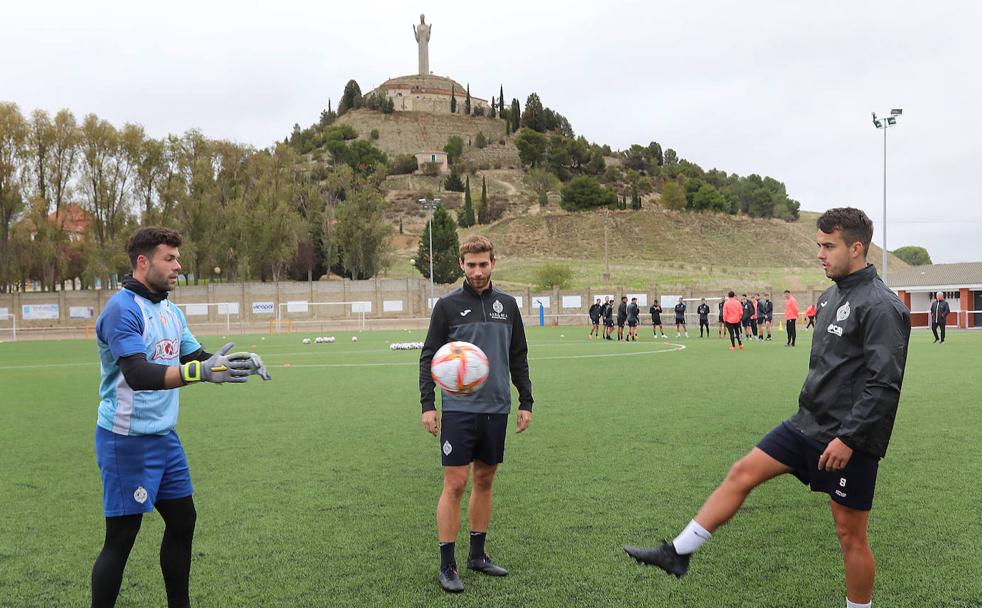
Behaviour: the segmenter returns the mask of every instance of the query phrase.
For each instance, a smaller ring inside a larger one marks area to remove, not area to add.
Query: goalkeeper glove
[[[249,365],[248,369],[250,374],[258,375],[262,380],[267,381],[271,380],[271,377],[267,371],[264,363],[258,354],[249,352],[236,352],[228,355],[228,360],[236,362],[245,362]]]
[[[203,361],[191,361],[181,366],[181,378],[187,384],[198,382],[225,383],[225,382],[240,383],[246,382],[250,373],[250,362],[240,360],[232,361],[227,355],[234,345],[232,342],[226,344],[207,360]]]

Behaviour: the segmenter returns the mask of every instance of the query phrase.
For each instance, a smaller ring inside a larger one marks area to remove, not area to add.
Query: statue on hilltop
[[[432,25],[425,23],[425,15],[421,14],[419,26],[413,25],[415,38],[418,44],[419,75],[429,75],[428,58],[428,43],[430,39]]]

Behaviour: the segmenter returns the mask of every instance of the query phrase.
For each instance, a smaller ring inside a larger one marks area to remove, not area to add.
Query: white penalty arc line
[[[553,360],[586,359],[635,356],[679,352],[685,349],[685,345],[665,343],[665,345],[674,347],[669,349],[623,353],[614,353],[556,356],[536,357],[530,357],[530,362]],[[365,367],[410,366],[418,367],[418,361],[390,363],[344,363],[322,364],[291,364],[267,366],[273,368],[342,368]]]
[[[531,357],[529,361],[563,360],[637,356],[665,353],[678,352],[685,349],[686,345],[669,343],[663,343],[673,348],[659,350],[616,353]],[[269,368],[341,368],[364,367],[410,366],[418,366],[418,361],[394,363],[337,363],[315,364],[280,364],[268,365]],[[77,367],[86,367],[99,365],[98,363],[86,362],[79,363],[43,364],[6,366],[0,367],[0,371],[32,369],[47,369]],[[294,353],[300,357],[309,353]],[[285,356],[273,353],[274,356]],[[374,352],[387,352],[379,350]],[[354,351],[348,351],[349,354]]]

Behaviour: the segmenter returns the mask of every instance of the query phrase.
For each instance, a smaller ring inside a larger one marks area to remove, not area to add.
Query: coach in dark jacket
[[[936,292],[936,299],[932,302],[931,309],[931,326],[935,343],[939,343],[939,327],[940,329],[940,343],[944,343],[945,337],[946,318],[950,311],[949,305],[944,298],[943,292]]]

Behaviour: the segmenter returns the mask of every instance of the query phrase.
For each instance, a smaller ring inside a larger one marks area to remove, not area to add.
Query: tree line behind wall
[[[355,278],[370,278],[385,266],[384,241],[391,228],[379,221],[384,203],[378,187],[385,174],[384,162],[359,172],[344,162],[310,171],[288,144],[258,149],[229,141],[210,139],[197,130],[157,139],[148,136],[141,125],[126,124],[119,128],[91,113],[79,121],[66,109],[53,116],[38,109],[26,117],[14,103],[0,103],[0,292],[24,288],[31,281],[51,290],[64,280],[79,279],[83,287],[92,287],[97,279],[111,285],[130,269],[124,245],[136,226],[158,224],[178,229],[185,239],[181,249],[183,271],[196,282],[201,279],[266,280],[317,278],[328,270]],[[85,231],[73,232],[66,228],[72,208],[84,211]]]

